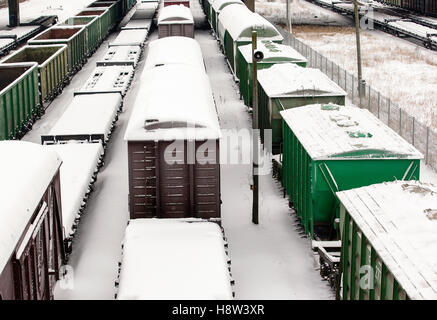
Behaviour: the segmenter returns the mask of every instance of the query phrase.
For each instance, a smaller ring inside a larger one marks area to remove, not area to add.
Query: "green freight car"
[[[59,25],[64,26],[80,26],[85,28],[89,51],[88,56],[95,52],[100,45],[103,39],[102,38],[98,16],[84,16],[80,17],[70,17],[63,23]]]
[[[67,45],[56,45],[46,46],[26,46],[12,54],[1,62],[5,64],[25,62],[38,62],[39,87],[42,100],[45,102],[52,100],[62,89],[68,77],[67,54]]]
[[[21,138],[26,131],[29,130],[36,117],[42,113],[42,107],[38,87],[38,65],[34,62],[24,63],[4,64],[0,65],[0,140],[7,140]]]
[[[28,41],[28,45],[44,45],[63,44],[67,45],[67,53],[68,71],[72,74],[79,70],[86,61],[89,50],[86,35],[86,29],[83,27],[76,27],[64,26],[62,27],[54,26]]]
[[[280,115],[280,111],[288,109],[316,103],[334,103],[344,105],[347,93],[318,69],[307,68],[303,68],[291,63],[284,63],[280,64],[276,64],[267,69],[258,70],[258,127],[261,131],[261,138],[264,143],[264,130],[272,129],[272,151],[274,155],[280,153],[282,141],[282,119]]]
[[[97,9],[93,9],[89,8],[83,10],[77,14],[76,15],[77,17],[92,16],[98,16],[98,21],[100,32],[102,42],[104,38],[106,38],[109,33],[110,25],[110,17],[109,10],[103,8]]]
[[[269,40],[262,40],[257,42],[257,50],[263,53],[264,57],[262,61],[257,63],[258,69],[265,69],[269,68],[275,64],[282,63],[292,63],[305,68],[307,64],[307,59],[290,46],[275,43]],[[237,77],[239,77],[240,93],[243,98],[246,105],[248,106],[252,106],[253,93],[252,92],[252,74],[253,66],[252,61],[253,55],[252,48],[252,44],[247,44],[249,45],[239,46],[237,55],[238,71]]]
[[[238,74],[238,65],[236,61],[237,52],[239,46],[252,43],[252,32],[257,30],[257,37],[261,40],[270,40],[278,43],[282,43],[283,37],[271,23],[258,14],[252,12],[245,6],[237,4],[232,4],[225,7],[221,12],[219,16],[218,27],[219,38],[230,67],[237,81],[239,79],[235,76]]]
[[[342,287],[338,288],[338,297],[345,300],[437,300],[437,272],[435,255],[437,251],[437,188],[433,185],[412,181],[398,181],[384,183],[336,193],[341,203],[340,212],[340,227],[342,239],[342,246],[340,262],[342,267]]]
[[[226,7],[232,4],[243,5],[245,4],[240,0],[216,0],[212,2],[210,9],[210,14],[209,21],[217,37],[218,32],[217,27],[218,29],[218,17],[221,11]]]
[[[282,184],[301,221],[306,233],[314,239],[315,234],[322,240],[338,239],[336,220],[339,216],[339,207],[336,192],[387,181],[402,180],[418,180],[420,172],[420,159],[424,158],[421,153],[391,129],[384,124],[366,109],[328,104],[315,104],[281,111],[284,139],[282,165]]]
[[[108,32],[109,32],[114,28],[118,21],[118,17],[117,6],[115,2],[109,2],[97,1],[92,3],[87,6],[87,9],[96,10],[108,10],[109,12]]]

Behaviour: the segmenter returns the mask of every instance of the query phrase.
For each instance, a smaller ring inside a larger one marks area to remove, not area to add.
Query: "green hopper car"
[[[108,10],[109,12],[108,32],[112,30],[114,28],[118,21],[118,14],[117,10],[118,8],[115,2],[109,2],[97,1],[92,3],[87,6],[87,9],[98,10]]]
[[[435,253],[437,252],[437,188],[433,185],[412,181],[398,181],[394,182],[383,183],[337,193],[341,206],[340,228],[342,237],[342,246],[340,262],[341,268],[342,287],[338,288],[337,297],[346,300],[437,300],[437,274]]]
[[[62,89],[68,77],[67,54],[67,45],[57,45],[43,46],[26,46],[12,54],[1,62],[2,63],[38,62],[39,86],[42,100],[45,102],[52,100]]]
[[[24,133],[29,130],[36,117],[40,115],[42,111],[42,107],[38,87],[38,66],[36,62],[24,63],[4,64],[0,65],[0,140],[7,140],[21,138]]]
[[[257,50],[263,53],[264,57],[262,61],[257,63],[258,70],[270,68],[272,65],[280,63],[292,63],[305,68],[307,64],[307,59],[290,46],[275,43],[269,40],[262,40],[257,42]],[[252,106],[253,93],[252,88],[252,71],[253,67],[252,60],[253,56],[252,49],[252,44],[251,44],[238,47],[237,60],[238,66],[238,72],[237,76],[240,80],[240,93],[243,98],[246,105],[248,106]]]
[[[217,31],[218,25],[218,17],[221,11],[226,7],[232,4],[236,4],[243,5],[245,4],[240,0],[216,0],[212,2],[210,9],[210,16],[209,21],[214,32],[215,32],[216,36],[218,35],[218,29]]]
[[[83,27],[76,27],[64,26],[62,27],[54,26],[28,41],[28,45],[44,45],[63,44],[67,45],[67,55],[68,69],[69,73],[74,73],[79,70],[86,61],[89,50],[86,35],[86,29]]]
[[[207,21],[211,22],[210,17],[212,2],[215,0],[202,0],[202,4],[207,20]]]
[[[85,27],[86,31],[86,35],[88,44],[89,52],[88,54],[91,55],[99,46],[101,44],[102,38],[99,21],[98,16],[83,16],[81,17],[72,17],[68,18],[65,22],[60,25],[63,26],[80,26]]]
[[[126,5],[124,4],[125,0],[95,0],[97,1],[93,2],[94,4],[103,3],[111,3],[115,4],[116,8],[116,19],[117,23],[121,21],[127,12],[127,3]],[[125,8],[126,6],[126,10]]]
[[[77,17],[90,16],[98,16],[99,26],[100,30],[101,40],[105,39],[109,33],[110,27],[110,17],[109,10],[108,10],[104,8],[96,9],[98,8],[91,9],[93,8],[87,8],[76,14]]]
[[[280,111],[284,120],[283,130],[284,139],[282,165],[282,184],[307,234],[314,238],[325,240],[339,239],[336,221],[339,217],[339,205],[336,192],[383,182],[397,180],[418,180],[420,172],[420,160],[424,157],[421,153],[390,128],[383,123],[366,109],[328,104],[317,104]]]
[[[259,128],[261,132],[262,141],[264,142],[264,130],[268,129],[272,129],[272,151],[274,155],[280,153],[282,141],[282,119],[279,112],[288,109],[316,103],[334,103],[344,105],[347,93],[318,69],[307,68],[303,68],[291,63],[284,63],[280,64],[276,64],[267,69],[258,70],[258,110]]]
[[[269,40],[279,43],[282,43],[283,37],[271,23],[258,14],[252,12],[245,6],[237,4],[232,4],[225,7],[221,12],[219,16],[218,27],[219,39],[224,50],[228,62],[232,72],[234,73],[235,79],[238,72],[238,65],[236,61],[238,47],[244,45],[252,43],[252,32],[256,30],[258,39]]]

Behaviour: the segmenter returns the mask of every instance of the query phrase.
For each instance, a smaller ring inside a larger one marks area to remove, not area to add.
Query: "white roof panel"
[[[172,5],[161,8],[158,19],[158,24],[173,24],[177,23],[186,24],[193,24],[194,22],[193,16],[190,10],[191,9],[181,4],[179,5]]]
[[[51,181],[61,165],[62,161],[57,153],[46,149],[42,145],[27,142],[17,141],[0,141],[0,192],[1,196],[0,207],[0,273],[1,273],[17,246],[20,239]]]
[[[118,35],[109,45],[109,47],[116,46],[143,46],[146,39],[148,35],[149,30],[147,29],[130,29],[128,30],[121,30]]]
[[[118,295],[118,300],[175,300],[232,300],[232,292],[222,232],[219,226],[212,222],[201,221],[192,219],[185,221],[177,219],[136,219],[130,221],[125,234]]]
[[[437,188],[433,185],[412,181],[397,181],[369,186],[336,193],[339,199],[373,247],[411,299],[437,299],[437,238]]]
[[[322,72],[318,69],[308,68],[304,68],[292,63],[283,63],[279,64],[276,64],[267,69],[258,70],[258,80],[266,93],[271,98],[275,97],[296,96],[347,96],[346,92]]]
[[[151,19],[132,19],[134,20],[130,20],[126,25],[121,28],[121,30],[138,29],[148,29],[150,30],[153,20]]]
[[[124,138],[129,141],[151,141],[164,140],[171,141],[177,139],[183,140],[187,139],[200,140],[220,138],[220,129],[209,79],[205,72],[193,67],[184,65],[168,65],[145,70],[141,77],[141,81],[134,107]],[[144,129],[147,121],[148,129]]]
[[[115,47],[110,47],[104,57],[99,61],[97,61],[97,66],[108,65],[131,65],[135,68],[139,60],[141,53],[141,48],[138,46],[113,46]]]
[[[147,58],[145,65],[145,69],[155,68],[158,65],[181,64],[197,67],[205,71],[205,67],[202,52],[199,44],[195,39],[184,37],[172,36],[174,37],[167,37],[149,42]],[[178,47],[178,51],[174,49]]]
[[[294,49],[290,46],[275,43],[269,40],[258,40],[257,45],[257,51],[263,52],[264,56],[263,60],[258,63],[268,63],[280,61],[297,62],[307,62],[307,59]],[[247,45],[241,46],[238,48],[247,62],[252,64],[252,56],[253,58],[252,49],[252,43]]]
[[[388,158],[422,159],[423,155],[415,148],[366,109],[348,106],[314,104],[285,110],[280,112],[282,117],[313,160],[338,159]],[[353,154],[361,150],[359,155]],[[362,151],[367,151],[364,155]]]
[[[102,94],[90,94],[78,95],[74,97],[71,103],[52,129],[49,133],[49,136],[92,135],[90,134],[100,135],[98,134],[104,135],[106,141],[112,129],[114,119],[115,119],[122,102],[122,96],[118,93],[106,93]]]

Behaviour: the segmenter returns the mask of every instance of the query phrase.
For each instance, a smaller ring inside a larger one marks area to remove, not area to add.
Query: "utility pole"
[[[253,140],[253,185],[252,189],[253,193],[252,221],[255,225],[259,223],[259,190],[258,186],[259,182],[258,170],[259,156],[259,147],[258,124],[258,94],[257,67],[257,59],[255,58],[255,54],[257,47],[257,32],[252,30],[252,79],[253,103],[252,122],[253,132],[252,136]]]
[[[19,4],[19,0],[8,0],[9,20],[9,26],[12,27],[18,26],[20,23]]]
[[[291,4],[290,2],[293,0],[286,0],[286,15],[287,25],[287,29],[289,33],[292,33],[292,29],[291,16],[290,12]]]
[[[354,0],[354,15],[355,19],[356,39],[357,56],[358,78],[358,89],[359,97],[361,98],[365,93],[365,82],[362,78],[362,66],[361,55],[360,34],[360,26],[358,9],[358,5],[357,0]]]

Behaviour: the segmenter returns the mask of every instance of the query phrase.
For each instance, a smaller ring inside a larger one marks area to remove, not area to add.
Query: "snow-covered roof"
[[[44,147],[59,154],[63,162],[60,170],[62,207],[62,220],[65,233],[67,237],[73,233],[73,227],[75,223],[75,219],[82,205],[84,196],[88,191],[90,183],[97,168],[99,160],[103,152],[103,146],[99,143],[71,143],[67,144],[63,144],[45,145]]]
[[[118,295],[119,300],[157,300],[161,299],[170,300],[232,300],[232,292],[222,232],[219,226],[212,222],[200,221],[191,219],[187,221],[175,219],[138,219],[130,221],[125,234]]]
[[[154,17],[158,7],[158,3],[156,2],[142,2],[137,4],[135,12],[131,18],[131,20],[144,19],[151,19]]]
[[[283,63],[279,64],[276,64],[267,69],[258,70],[258,80],[266,93],[269,97],[298,96],[345,96],[348,94],[327,76],[318,69],[300,67],[293,63]]]
[[[17,141],[0,141],[0,193],[1,197],[0,206],[0,273],[1,273],[19,243],[18,243],[43,196],[57,171],[61,165],[62,161],[57,153],[46,149],[42,145],[27,142]]]
[[[88,79],[82,87],[82,88],[74,93],[76,95],[80,94],[99,93],[119,93],[124,96],[128,89],[134,74],[134,70],[133,66],[130,65],[126,66],[99,66],[95,68]]]
[[[275,62],[279,61],[284,62],[286,61],[295,63],[298,62],[307,62],[306,58],[290,46],[275,43],[269,40],[257,40],[257,51],[263,52],[264,56],[263,60],[258,63],[268,63]],[[252,49],[252,43],[247,45],[241,46],[238,48],[247,62],[252,64],[252,56],[253,58]]]
[[[127,141],[149,141],[168,140],[166,141],[189,139],[195,140],[220,139],[220,129],[209,79],[205,72],[193,67],[184,65],[168,65],[146,70],[142,74],[139,90],[125,136]]]
[[[191,9],[181,4],[179,5],[172,5],[161,8],[158,19],[158,24],[173,24],[177,23],[188,24],[193,24],[194,22],[193,16],[190,10]]]
[[[141,52],[141,48],[138,46],[113,46],[115,47],[110,47],[104,57],[99,61],[96,62],[97,66],[104,65],[131,65],[135,67],[139,60]]]
[[[437,299],[437,187],[432,185],[413,181],[398,181],[369,186],[337,193],[339,199],[390,271],[407,294],[410,299]]]
[[[126,25],[121,28],[121,30],[138,29],[148,29],[150,30],[153,20],[151,19],[133,19],[135,20],[130,20]]]
[[[221,10],[225,7],[232,4],[237,4],[244,5],[244,3],[240,0],[216,0],[212,2],[212,8],[216,11],[214,12],[220,13]]]
[[[415,148],[366,109],[348,106],[340,106],[333,104],[315,104],[285,110],[280,112],[282,117],[313,160],[340,159],[391,158],[423,159],[423,155]]]
[[[116,46],[143,46],[146,39],[148,35],[149,30],[147,29],[129,29],[127,30],[121,30],[118,35],[109,45],[109,47]]]
[[[105,93],[103,94],[90,94],[78,95],[74,97],[71,103],[61,117],[50,131],[48,136],[60,136],[101,134],[104,135],[106,141],[111,130],[115,118],[122,102],[122,96],[118,93]]]
[[[251,12],[246,6],[242,6],[238,4],[231,4],[222,9],[219,15],[219,25],[221,25],[222,33],[226,30],[228,31],[234,41],[251,39],[252,35],[252,31],[257,31],[258,38],[271,38],[274,40],[282,40],[283,38],[276,28],[267,20],[258,14]],[[221,35],[222,39],[223,35]]]
[[[187,65],[200,68],[205,71],[205,67],[202,52],[199,43],[194,39],[186,37],[173,36],[163,38],[149,42],[147,58],[145,65],[145,69],[153,68],[160,65],[179,64]]]

